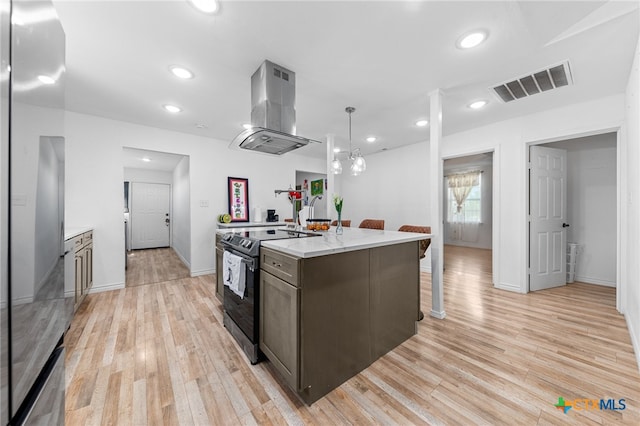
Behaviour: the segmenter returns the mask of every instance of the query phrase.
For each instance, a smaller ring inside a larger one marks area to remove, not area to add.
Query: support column
[[[335,134],[327,134],[326,137],[327,141],[326,145],[327,149],[326,154],[326,164],[327,186],[325,197],[326,197],[326,218],[330,219],[334,211],[333,202],[333,196],[335,192],[335,184],[334,186],[335,176],[331,169],[331,164],[335,155],[333,151],[335,144]]]
[[[443,164],[440,151],[442,138],[442,93],[439,88],[429,93],[430,105],[430,173],[431,201],[430,205],[431,219],[431,258],[432,290],[432,303],[431,316],[441,319],[445,318],[446,314],[444,309],[443,274]]]

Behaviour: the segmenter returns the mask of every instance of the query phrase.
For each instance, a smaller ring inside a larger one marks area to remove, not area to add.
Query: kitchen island
[[[260,348],[291,388],[306,404],[311,404],[359,372],[416,333],[420,309],[419,284],[419,241],[430,236],[425,234],[345,228],[343,235],[336,235],[334,229],[324,232],[319,237],[263,241],[260,250],[260,303],[259,338]]]

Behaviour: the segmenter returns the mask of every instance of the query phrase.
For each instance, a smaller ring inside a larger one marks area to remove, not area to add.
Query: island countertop
[[[308,258],[358,250],[391,245],[431,238],[431,234],[353,228],[345,227],[343,235],[336,235],[334,226],[330,230],[321,232],[314,232],[322,235],[318,237],[296,238],[262,241],[261,245],[268,248],[300,258]]]

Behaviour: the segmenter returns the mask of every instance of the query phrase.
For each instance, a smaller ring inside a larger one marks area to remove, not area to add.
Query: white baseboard
[[[430,312],[430,316],[431,316],[438,319],[443,319],[446,317],[446,313],[443,309],[443,311],[437,311],[431,310]]]
[[[431,273],[431,266],[422,266],[421,264],[420,269],[421,272],[426,272]]]
[[[206,270],[192,271],[191,270],[190,276],[193,277],[199,276],[206,275],[214,274],[216,272],[215,269],[204,269]]]
[[[576,275],[574,278],[574,281],[582,282],[583,283],[592,284],[610,287],[616,287],[616,283],[614,282],[589,277],[579,276]]]
[[[524,293],[521,288],[520,286],[513,284],[501,282],[501,283],[494,285],[495,288],[508,291],[520,293]]]
[[[640,341],[638,341],[638,334],[636,334],[636,330],[634,328],[634,322],[627,313],[624,315],[626,322],[627,326],[630,336],[636,359],[638,370],[640,373]]]
[[[89,290],[89,294],[91,294],[109,291],[116,290],[124,289],[125,287],[125,283],[123,282],[121,283],[116,283],[99,286],[94,286]]]

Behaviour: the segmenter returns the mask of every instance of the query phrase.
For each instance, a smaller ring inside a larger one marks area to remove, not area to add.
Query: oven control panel
[[[228,233],[224,235],[223,234],[221,242],[223,245],[239,251],[246,254],[253,256],[257,256],[259,252],[259,241],[254,240],[237,234],[232,233]]]

